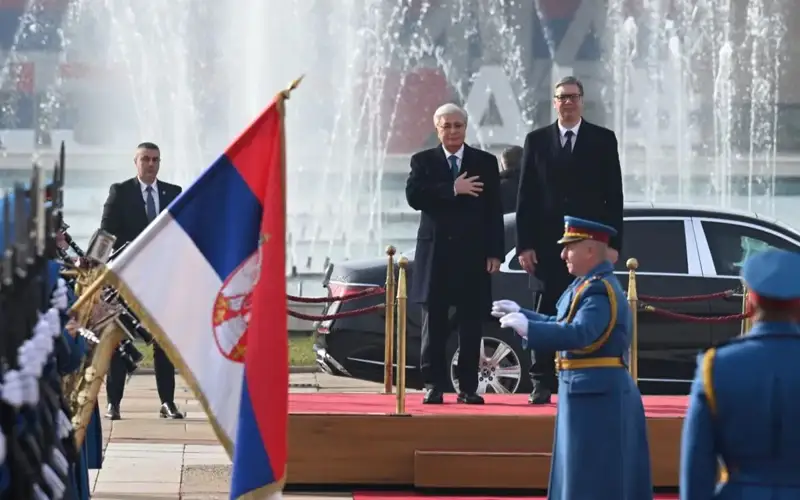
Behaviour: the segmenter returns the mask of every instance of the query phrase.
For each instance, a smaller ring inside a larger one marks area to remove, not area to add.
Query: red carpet
[[[411,492],[353,492],[353,500],[408,500],[412,499],[417,500],[546,500],[546,496],[529,497],[513,496],[442,496],[418,494]],[[654,500],[676,500],[679,498],[677,494],[654,494]]]
[[[515,415],[550,416],[555,414],[555,402],[549,405],[535,406],[527,404],[527,394],[508,395],[499,395],[491,394],[485,395],[486,404],[482,406],[455,404],[455,394],[446,394],[444,405],[422,405],[422,393],[412,393],[406,397],[406,412],[413,415]],[[289,397],[289,413],[342,414],[390,414],[394,412],[396,397],[391,395],[364,393],[292,393]],[[684,416],[688,401],[687,396],[644,396],[646,415],[651,418],[680,418]]]

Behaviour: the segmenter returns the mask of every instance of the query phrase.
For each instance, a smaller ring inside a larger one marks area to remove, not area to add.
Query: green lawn
[[[313,344],[313,335],[307,336],[294,336],[289,338],[289,366],[313,366],[315,363],[315,355],[312,348]],[[141,342],[137,342],[136,346],[142,353],[144,358],[139,367],[148,368],[153,368],[153,358],[152,349]]]

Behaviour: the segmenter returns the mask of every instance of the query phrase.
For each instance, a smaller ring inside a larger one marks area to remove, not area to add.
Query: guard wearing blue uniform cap
[[[649,500],[653,498],[645,415],[640,393],[627,368],[627,356],[631,342],[632,318],[624,292],[607,257],[608,241],[617,232],[611,227],[584,219],[565,217],[565,232],[559,243],[565,245],[561,255],[570,271],[576,278],[558,301],[556,316],[548,316],[522,309],[514,302],[506,300],[494,302],[492,315],[500,318],[501,326],[512,328],[521,335],[528,349],[558,352],[556,364],[559,374],[558,403],[548,496],[552,500],[590,499],[595,500]]]
[[[797,367],[800,356],[800,254],[779,250],[767,250],[748,259],[742,268],[742,279],[748,289],[748,309],[753,315],[753,327],[749,333],[708,350],[699,359],[683,429],[680,472],[680,496],[682,500],[717,499],[800,499],[800,371]]]

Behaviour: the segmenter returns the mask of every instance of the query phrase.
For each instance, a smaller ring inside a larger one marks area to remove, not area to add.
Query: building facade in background
[[[771,90],[754,96],[768,99],[776,109],[778,150],[788,153],[800,150],[798,137],[800,93],[791,83],[800,67],[795,48],[797,10],[781,0],[734,0],[731,12],[723,11],[727,2],[707,2],[710,20],[696,19],[695,1],[681,0],[648,3],[641,0],[532,0],[528,2],[461,0],[404,0],[386,3],[384,17],[394,22],[383,91],[389,151],[403,155],[432,140],[420,123],[441,100],[453,98],[465,104],[481,122],[472,139],[493,147],[518,142],[527,130],[552,120],[550,97],[552,80],[567,73],[578,75],[587,85],[587,116],[607,126],[621,125],[619,114],[625,112],[624,127],[633,142],[648,142],[642,135],[648,120],[637,116],[637,108],[659,115],[659,128],[667,131],[685,126],[672,116],[680,102],[701,116],[713,114],[714,79],[720,76],[720,37],[728,31],[734,56],[731,67],[733,139],[738,144],[748,143],[752,75],[764,72]],[[105,44],[114,31],[103,23],[109,17],[92,10],[94,2],[71,2],[67,0],[0,0],[0,61],[4,61],[0,82],[0,136],[7,151],[25,151],[50,145],[54,138],[68,138],[76,148],[107,148],[127,144],[136,127],[124,125],[140,118],[133,113],[104,117],[105,103],[125,101],[132,71],[147,71],[121,63],[91,59],[92,45]],[[635,56],[619,55],[628,17],[637,26]],[[687,40],[682,54],[670,56],[671,38]],[[81,48],[70,47],[70,30],[80,29]],[[646,80],[653,75],[655,65],[665,72],[657,87]],[[224,108],[224,99],[208,99],[207,107]],[[760,51],[764,60],[751,67],[752,54]],[[206,57],[210,52],[199,51],[186,57]],[[676,58],[691,60],[686,64],[673,66]],[[225,120],[217,108],[214,121]],[[630,72],[615,66],[631,64]],[[680,86],[683,96],[669,90]],[[778,50],[767,45],[780,43]],[[204,75],[206,85],[213,83]]]
[[[289,108],[298,120],[290,122],[289,225],[297,262],[308,254],[332,256],[333,249],[363,247],[365,255],[414,234],[402,194],[409,154],[436,143],[430,116],[445,101],[461,102],[471,114],[468,142],[493,151],[521,142],[529,130],[553,122],[552,82],[571,73],[586,83],[586,118],[614,129],[619,137],[628,199],[738,207],[776,214],[775,196],[800,195],[800,88],[795,83],[800,75],[800,11],[790,0],[527,0],[339,0],[335,1],[289,0],[258,10],[261,1],[156,3],[139,0],[0,0],[0,186],[22,178],[34,152],[48,157],[63,139],[70,158],[67,201],[72,224],[88,236],[96,227],[108,184],[132,173],[130,146],[147,139],[165,146],[165,172],[184,172],[184,179],[168,178],[184,185],[240,131],[244,123],[229,111],[243,92],[258,103],[279,88],[267,77],[277,61],[307,78]],[[231,25],[235,8],[265,21]],[[357,257],[360,252],[345,250],[343,257]]]

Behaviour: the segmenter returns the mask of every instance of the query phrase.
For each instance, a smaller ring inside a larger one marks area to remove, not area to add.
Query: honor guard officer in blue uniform
[[[779,500],[800,499],[800,371],[797,366],[800,359],[800,254],[779,250],[768,250],[747,259],[742,269],[742,278],[748,289],[748,309],[753,315],[753,326],[749,333],[711,349],[699,357],[697,373],[693,384],[683,429],[680,472],[680,498],[684,500],[732,499],[762,499]]]
[[[613,273],[613,266],[607,258],[608,242],[615,233],[613,228],[596,222],[565,216],[565,232],[559,243],[564,245],[561,256],[575,279],[559,299],[556,316],[548,316],[522,309],[512,301],[504,300],[493,303],[492,315],[500,318],[501,327],[512,328],[523,337],[526,349],[557,352],[556,366],[559,371],[558,401],[548,498],[552,500],[651,500],[653,496],[645,416],[641,395],[627,368],[627,355],[631,343],[632,317],[623,289]]]

